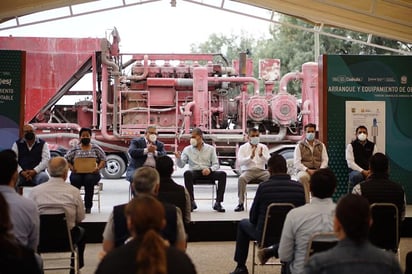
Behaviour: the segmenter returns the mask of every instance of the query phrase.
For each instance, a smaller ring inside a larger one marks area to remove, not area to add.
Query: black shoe
[[[238,204],[238,205],[234,210],[235,212],[239,212],[244,211],[244,205],[242,204]]]
[[[213,207],[213,209],[219,212],[225,212],[225,210],[222,206],[220,202],[216,202]]]
[[[229,274],[247,274],[249,273],[247,267],[245,266],[237,266],[234,271]]]
[[[85,211],[86,214],[90,214],[91,212],[91,208],[86,208]]]
[[[197,209],[197,205],[194,200],[193,202],[192,200],[191,205],[191,210],[193,213],[193,210]]]

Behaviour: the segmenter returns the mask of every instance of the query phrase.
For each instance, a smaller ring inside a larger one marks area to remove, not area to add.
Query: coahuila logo
[[[340,75],[332,77],[332,81],[335,82],[343,83],[348,82],[362,82],[363,80],[363,78],[361,77],[356,77],[343,75]]]

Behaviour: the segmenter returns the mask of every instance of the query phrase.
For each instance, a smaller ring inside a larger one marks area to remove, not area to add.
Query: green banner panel
[[[329,165],[338,176],[339,183],[336,198],[347,193],[348,169],[345,158],[345,147],[355,136],[355,130],[358,125],[365,125],[368,129],[368,139],[376,143],[379,151],[386,154],[390,160],[390,178],[402,184],[406,190],[407,201],[412,203],[412,105],[412,56],[374,56],[326,55],[322,56],[323,72],[321,76],[323,94],[326,104],[327,115],[322,117],[327,129],[327,141],[329,157]]]

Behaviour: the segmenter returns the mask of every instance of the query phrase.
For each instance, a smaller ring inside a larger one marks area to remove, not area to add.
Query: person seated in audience
[[[299,182],[302,183],[305,189],[306,201],[307,203],[310,199],[310,188],[309,186],[310,178],[316,170],[328,167],[328,156],[326,148],[324,144],[319,140],[315,138],[316,132],[316,124],[309,123],[304,126],[305,132],[305,139],[297,144],[295,148],[294,155],[294,166],[298,173],[297,176]]]
[[[218,181],[216,201],[212,208],[218,212],[226,212],[221,203],[223,202],[226,185],[226,172],[218,170],[220,167],[215,147],[205,143],[203,139],[203,131],[199,128],[194,128],[191,134],[190,145],[184,148],[183,152],[179,151],[175,153],[177,167],[183,168],[188,163],[190,168],[184,172],[184,180],[185,186],[189,193],[191,200],[191,211],[197,209],[197,204],[195,203],[193,185],[195,180],[200,179]]]
[[[248,270],[246,266],[246,261],[248,256],[249,244],[251,240],[256,240],[260,242],[262,236],[266,213],[268,206],[272,203],[291,203],[296,207],[305,204],[305,195],[303,185],[291,179],[290,175],[287,174],[287,166],[285,158],[277,153],[271,156],[268,162],[268,168],[271,176],[268,181],[260,183],[256,192],[250,212],[250,216],[249,219],[244,219],[239,222],[237,231],[236,242],[236,246],[234,259],[237,263],[235,270],[230,274],[247,274]]]
[[[17,183],[17,187],[28,186],[34,186],[46,182],[49,178],[45,170],[47,166],[47,163],[50,158],[50,152],[47,143],[42,139],[36,137],[34,125],[30,124],[25,124],[23,127],[23,137],[19,139],[13,144],[11,149],[16,153],[18,162],[18,168],[19,178]]]
[[[35,252],[31,248],[21,245],[15,237],[12,232],[13,225],[12,225],[9,213],[9,207],[3,195],[0,192],[0,273],[15,274],[21,274],[25,273],[38,274],[42,274],[41,260],[40,256],[36,256]]]
[[[244,202],[246,189],[246,185],[253,180],[266,181],[269,179],[270,175],[266,168],[267,161],[270,157],[269,151],[267,146],[259,142],[259,130],[255,128],[251,128],[248,133],[248,137],[249,141],[240,146],[237,156],[237,161],[239,166],[242,173],[238,179],[238,198],[239,202],[237,207],[233,210],[236,212],[244,211]]]
[[[357,273],[380,274],[385,273],[400,274],[402,273],[399,262],[394,253],[386,251],[374,246],[369,242],[368,237],[369,229],[372,221],[369,203],[364,197],[352,194],[348,194],[340,199],[337,203],[334,220],[334,231],[339,241],[336,246],[326,251],[315,254],[310,258],[304,269],[304,274],[352,274]]]
[[[377,203],[392,203],[396,205],[398,209],[400,223],[405,218],[406,204],[405,192],[401,184],[394,182],[389,179],[389,161],[386,155],[378,152],[371,156],[369,160],[369,167],[370,173],[366,180],[355,186],[352,192],[354,194],[362,195],[363,197],[367,198],[370,204]]]
[[[361,125],[356,128],[356,139],[347,145],[345,155],[348,167],[350,170],[349,174],[349,178],[350,184],[352,188],[359,183],[363,181],[368,177],[370,172],[369,167],[369,160],[371,156],[377,152],[377,148],[376,144],[368,140],[368,132],[365,126]]]
[[[333,221],[335,206],[332,197],[337,185],[337,180],[335,174],[329,169],[319,169],[311,176],[310,187],[312,198],[311,202],[300,207],[292,209],[287,215],[285,220],[279,245],[272,246],[258,251],[258,257],[263,265],[270,257],[275,256],[285,263],[285,268],[284,273],[289,273],[293,274],[302,273],[309,241],[313,234],[320,232],[333,232]]]
[[[114,206],[112,213],[110,215],[105,227],[103,234],[103,251],[101,257],[116,247],[122,246],[129,238],[131,236],[127,227],[126,217],[124,213],[127,204],[123,204]],[[167,203],[162,203],[165,208],[166,216],[166,225],[162,230],[162,234],[166,240],[168,240],[172,246],[174,246],[183,251],[186,251],[186,234],[183,222],[181,210],[174,205]],[[132,185],[137,196],[141,194],[148,194],[157,197],[159,188],[160,180],[159,174],[156,169],[149,167],[139,167],[133,176],[133,181]]]
[[[130,201],[126,208],[127,227],[132,237],[125,245],[115,249],[106,255],[100,263],[95,273],[100,274],[152,273],[161,274],[192,274],[196,273],[196,269],[190,258],[182,251],[168,244],[161,235],[161,230],[164,229],[166,223],[164,206],[155,198],[151,195],[145,194],[138,194],[135,198]]]
[[[0,191],[9,205],[11,222],[13,226],[12,233],[21,245],[37,250],[39,239],[39,224],[40,226],[39,213],[36,205],[32,200],[18,194],[15,190],[18,179],[18,164],[15,152],[9,149],[0,152]]]
[[[165,155],[166,156],[161,156],[156,159],[156,170],[158,171],[160,178],[160,183],[158,195],[158,199],[163,202],[173,204],[180,208],[183,215],[183,220],[185,224],[189,224],[191,220],[191,209],[190,196],[184,186],[179,185],[172,179],[172,175],[174,170],[174,162],[169,156]]]
[[[34,201],[38,208],[40,214],[51,214],[56,213],[55,209],[47,206],[51,204],[56,205],[60,205],[67,211],[67,222],[68,226],[71,230],[72,240],[78,247],[79,259],[79,266],[80,268],[84,266],[84,261],[85,239],[84,240],[85,229],[78,225],[85,219],[85,211],[82,199],[80,195],[80,191],[75,187],[67,183],[66,180],[68,178],[69,166],[67,160],[63,157],[54,157],[49,160],[47,170],[50,176],[49,181],[33,188],[30,192],[28,197]]]

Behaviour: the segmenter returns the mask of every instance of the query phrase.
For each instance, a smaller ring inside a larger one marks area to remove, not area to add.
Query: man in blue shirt
[[[203,135],[202,130],[198,128],[194,128],[192,131],[192,135],[190,141],[190,145],[184,148],[183,152],[175,152],[177,167],[183,168],[188,163],[190,169],[184,172],[184,178],[185,186],[189,193],[191,200],[191,205],[192,211],[197,208],[194,197],[193,184],[195,180],[200,179],[218,181],[217,196],[213,209],[219,212],[225,212],[225,210],[221,204],[223,201],[226,184],[226,172],[217,170],[220,168],[215,148],[203,141]]]

